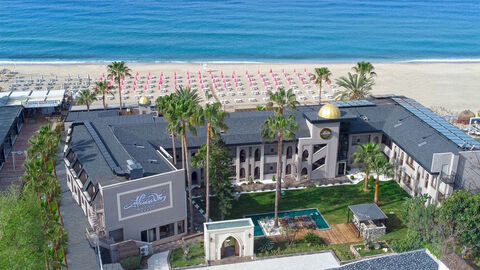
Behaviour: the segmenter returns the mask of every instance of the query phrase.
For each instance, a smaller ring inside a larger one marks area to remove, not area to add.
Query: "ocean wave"
[[[464,58],[466,59],[461,58],[457,59],[452,59],[446,58],[444,59],[417,59],[400,61],[398,62],[405,63],[478,63],[480,62],[480,58]]]

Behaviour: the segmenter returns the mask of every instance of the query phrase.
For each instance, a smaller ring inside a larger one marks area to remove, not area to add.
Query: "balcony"
[[[443,174],[441,173],[439,177],[442,182],[446,184],[454,184],[456,178],[456,174],[455,173],[447,174]]]

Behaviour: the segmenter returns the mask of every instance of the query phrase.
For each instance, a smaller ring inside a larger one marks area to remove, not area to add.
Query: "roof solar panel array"
[[[361,99],[363,100],[358,100],[340,101],[335,101],[330,103],[340,108],[354,107],[367,106],[375,106],[375,104],[367,100]]]
[[[457,128],[447,121],[419,103],[412,99],[404,98],[391,98],[396,102],[436,130],[448,139],[455,143],[460,147],[464,148],[469,149],[473,147],[479,149],[480,149],[480,142],[478,142],[468,135]]]

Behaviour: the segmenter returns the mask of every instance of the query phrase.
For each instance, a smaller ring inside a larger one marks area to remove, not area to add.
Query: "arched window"
[[[240,178],[245,178],[245,169],[244,168],[240,168]]]
[[[307,161],[307,160],[309,156],[308,150],[304,150],[302,156],[302,161]]]
[[[291,175],[291,164],[288,164],[286,167],[286,175]]]
[[[240,162],[245,162],[246,158],[246,155],[245,150],[241,150],[240,153]]]
[[[195,171],[193,172],[192,173],[192,184],[197,184],[198,180],[197,172]]]
[[[286,155],[287,159],[293,158],[292,157],[292,147],[290,146],[287,147],[287,151]]]
[[[255,159],[255,161],[260,161],[260,149],[257,148],[255,151],[254,157]]]
[[[308,172],[307,168],[303,168],[301,172],[302,177],[303,176],[305,176],[309,173]]]
[[[256,179],[260,179],[260,169],[259,167],[255,167],[254,172],[254,178]]]

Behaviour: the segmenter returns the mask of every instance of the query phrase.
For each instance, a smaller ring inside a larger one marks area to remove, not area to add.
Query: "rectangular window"
[[[425,183],[424,187],[427,188],[428,187],[429,175],[427,172],[425,175]]]
[[[119,229],[115,230],[111,231],[110,230],[109,235],[116,243],[124,241],[123,240],[123,229]]]
[[[184,224],[184,220],[180,220],[182,221],[178,221],[177,224],[177,233],[180,234],[185,232]]]
[[[141,231],[141,240],[144,242],[152,242],[156,240],[156,230],[157,229],[153,228],[152,229]]]
[[[160,239],[163,239],[174,235],[174,223],[172,223],[162,226],[159,227],[160,231]]]

